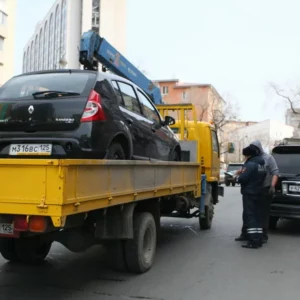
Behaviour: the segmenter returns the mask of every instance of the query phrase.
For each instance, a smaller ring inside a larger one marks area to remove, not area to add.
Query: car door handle
[[[133,121],[131,118],[126,118],[126,122],[130,125],[132,125]]]

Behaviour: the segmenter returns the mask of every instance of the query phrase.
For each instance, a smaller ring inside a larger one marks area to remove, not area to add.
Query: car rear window
[[[20,98],[32,96],[33,93],[47,91],[56,91],[77,93],[82,94],[84,91],[90,78],[91,78],[91,74],[85,73],[50,73],[27,75],[12,78],[4,85],[0,89],[0,98]]]
[[[278,147],[273,149],[273,153],[272,154],[274,158],[277,163],[280,173],[300,174],[300,147],[295,146],[293,147]]]

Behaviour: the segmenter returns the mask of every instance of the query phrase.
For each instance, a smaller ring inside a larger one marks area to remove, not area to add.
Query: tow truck
[[[161,217],[199,218],[200,229],[209,229],[212,223],[214,206],[218,201],[218,196],[224,194],[218,185],[220,154],[216,135],[210,125],[202,122],[199,126],[195,118],[195,126],[186,128],[192,133],[188,141],[182,136],[181,142],[184,155],[181,162],[118,160],[70,159],[0,159],[0,178],[1,182],[0,203],[0,252],[5,259],[16,262],[20,261],[35,264],[43,262],[47,256],[53,242],[59,242],[73,252],[82,252],[92,246],[100,244],[105,247],[112,267],[121,270],[134,273],[143,273],[149,270],[154,262],[157,238],[159,233]],[[130,80],[141,87],[149,96],[161,112],[165,109],[159,89],[110,44],[93,31],[88,31],[82,35],[80,49],[80,62],[86,70],[98,70],[98,64],[102,63],[102,71],[109,70]],[[181,116],[181,129],[185,128],[185,112],[194,108],[190,106],[178,106],[174,105],[167,108],[179,111]],[[17,183],[15,178],[22,178]],[[230,147],[229,152],[235,151]]]

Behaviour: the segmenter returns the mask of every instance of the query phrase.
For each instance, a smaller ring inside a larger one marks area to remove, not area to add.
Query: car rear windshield
[[[57,91],[71,93],[82,94],[86,87],[91,74],[85,73],[69,73],[50,73],[27,75],[15,77],[10,80],[4,85],[0,88],[0,98],[23,98],[31,97],[33,93],[38,93],[46,91]]]
[[[242,168],[243,164],[238,164],[240,165],[228,165],[227,171],[230,172],[230,171],[234,171],[238,170]]]
[[[273,156],[277,163],[280,173],[296,174],[300,174],[300,147],[294,146],[292,147],[280,147],[274,148],[273,152]]]

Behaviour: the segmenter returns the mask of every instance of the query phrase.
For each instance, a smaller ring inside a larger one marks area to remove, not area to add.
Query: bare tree
[[[300,90],[298,87],[296,90],[290,89],[290,91],[288,91],[279,87],[279,86],[274,83],[270,83],[269,85],[271,89],[275,92],[275,94],[284,100],[285,100],[288,105],[293,113],[296,114],[300,114],[296,107],[299,106],[300,102]]]

